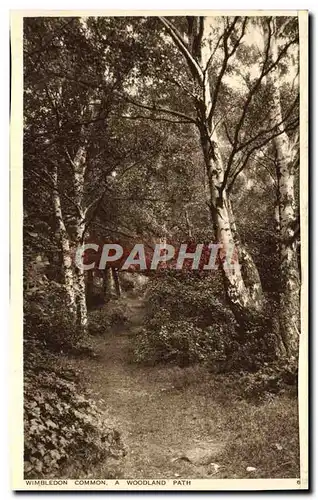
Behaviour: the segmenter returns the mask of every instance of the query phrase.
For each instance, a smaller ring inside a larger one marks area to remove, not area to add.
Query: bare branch
[[[236,152],[238,152],[244,149],[253,142],[263,135],[265,135],[276,129],[286,122],[291,115],[297,104],[299,100],[299,96],[297,96],[294,101],[292,105],[288,111],[285,116],[281,121],[270,128],[264,128],[260,130],[257,134],[244,143],[239,146],[236,150]]]
[[[196,60],[190,52],[186,44],[181,35],[175,26],[165,17],[159,16],[159,19],[165,27],[167,31],[170,35],[175,44],[185,58],[188,64],[190,70],[194,78],[198,80],[201,84],[203,81],[203,76],[204,78],[203,72],[200,66]]]
[[[152,159],[156,157],[157,155],[157,153],[154,153],[154,154],[150,156],[145,158],[141,158],[132,163],[124,169],[124,171],[120,174],[119,178],[121,178],[130,170],[141,163],[145,162],[144,161]]]
[[[106,193],[108,187],[107,184],[100,196],[93,201],[85,210],[84,215],[85,220],[88,213],[91,208],[95,205],[94,209],[91,214],[89,218],[85,221],[85,225],[82,237],[82,240],[84,240],[85,235],[90,225],[93,221],[97,214]]]
[[[263,147],[274,138],[289,130],[293,130],[298,124],[298,117],[296,120],[283,129],[281,129],[275,133],[268,137],[261,143],[256,145],[247,153],[245,158],[242,164],[239,168],[234,174],[228,187],[227,191],[230,192],[232,189],[235,181],[238,175],[242,172],[250,158],[253,153],[257,150]],[[228,169],[226,172],[226,176],[224,176],[225,180],[223,190],[227,182],[227,179],[229,175]]]
[[[189,120],[171,120],[167,118],[161,117],[156,117],[144,115],[132,115],[134,116],[128,115],[121,115],[120,117],[125,119],[136,120],[140,120],[144,119],[149,120],[161,122],[166,122],[176,124],[182,124],[193,123]]]
[[[167,108],[160,107],[154,106],[150,106],[135,102],[134,100],[130,99],[125,99],[130,103],[137,107],[148,110],[158,113],[168,114],[182,118],[182,119],[192,123],[196,124],[196,120],[193,118],[181,112]]]
[[[242,26],[240,35],[234,44],[232,49],[233,50],[229,51],[228,42],[230,36],[233,31],[238,20],[238,17],[235,17],[233,21],[229,27],[224,34],[223,38],[224,56],[221,68],[216,80],[215,88],[214,88],[211,107],[208,119],[211,124],[215,111],[217,103],[218,97],[219,92],[223,77],[227,69],[229,60],[235,53],[241,41],[244,36],[247,23],[247,17],[245,17]]]
[[[64,149],[66,156],[69,162],[73,168],[74,170],[76,167],[76,166],[74,162],[71,157],[67,147],[65,145]]]
[[[266,163],[267,162],[260,161],[259,157],[258,160],[258,162],[267,172],[271,178],[275,186],[276,184],[277,186],[277,175],[276,178],[273,174],[273,173],[269,167]]]
[[[229,142],[232,147],[234,146],[234,144],[233,139],[232,139],[228,130],[228,128],[226,123],[224,120],[223,124],[226,135]]]
[[[223,32],[218,39],[218,40],[207,62],[206,66],[204,70],[204,73],[207,73],[214,56],[220,44],[225,32]]]
[[[260,86],[264,78],[279,62],[286,53],[289,47],[298,40],[293,39],[284,46],[274,61],[268,65],[270,54],[270,47],[272,38],[271,21],[271,17],[266,20],[268,27],[268,32],[267,41],[265,49],[265,53],[260,74],[259,76],[250,90],[245,101],[241,115],[236,127],[232,146],[232,150],[227,163],[227,166],[224,178],[223,189],[229,176],[232,164],[236,153],[246,147],[258,138],[266,133],[264,130],[262,131],[244,144],[239,146],[239,136],[252,100],[256,92]],[[267,140],[265,140],[265,144],[274,137],[275,137],[284,131],[285,129],[280,132],[273,135]],[[279,126],[286,120],[287,115],[282,122],[275,127]],[[293,105],[288,116],[290,115],[293,109],[294,105]],[[273,130],[272,127],[269,131]],[[255,146],[259,148],[259,145]]]

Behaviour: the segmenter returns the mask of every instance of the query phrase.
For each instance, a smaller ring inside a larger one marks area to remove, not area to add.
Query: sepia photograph
[[[120,13],[66,12],[15,13],[11,34],[13,74],[13,126],[19,140],[11,139],[12,213],[21,213],[13,222],[21,233],[21,248],[14,244],[13,257],[21,252],[21,276],[15,267],[13,291],[21,289],[21,312],[16,305],[15,349],[17,410],[14,422],[21,432],[16,445],[16,489],[146,489],[150,490],[308,489],[307,386],[307,204],[307,11],[237,12]]]

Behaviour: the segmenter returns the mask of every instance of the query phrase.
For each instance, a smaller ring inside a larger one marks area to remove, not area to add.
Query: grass
[[[115,464],[101,464],[99,469],[88,472],[90,477],[104,477],[108,475],[126,478],[194,478],[299,478],[298,416],[297,395],[290,393],[278,394],[264,401],[244,400],[244,380],[238,375],[211,374],[201,365],[184,368],[166,365],[144,366],[131,363],[130,354],[142,313],[137,303],[128,324],[124,324],[119,328],[112,328],[107,335],[93,337],[94,347],[99,356],[95,359],[73,359],[72,364],[81,373],[86,387],[90,388],[90,396],[97,401],[104,401],[115,428],[119,430],[127,450],[127,456]],[[209,464],[199,466],[186,460],[177,459],[193,448],[206,447],[209,443],[222,445],[212,461],[220,466],[217,471]],[[255,472],[246,471],[247,467],[255,467]]]
[[[298,422],[297,401],[285,396],[277,396],[269,403],[255,406],[250,402],[236,402],[228,411],[222,412],[223,425],[227,427],[232,437],[231,441],[219,459],[225,468],[220,477],[243,478],[252,476],[246,471],[246,467],[255,467],[256,471],[251,473],[258,478],[289,478],[299,477]]]
[[[298,404],[296,395],[291,392],[275,395],[262,402],[242,399],[243,389],[239,375],[235,376],[217,375],[208,373],[203,367],[197,366],[182,369],[173,367],[160,371],[161,375],[157,380],[168,386],[170,394],[177,392],[186,401],[197,407],[200,424],[204,421],[206,439],[220,440],[225,443],[224,449],[215,461],[221,466],[216,478],[299,478]],[[256,472],[247,472],[246,467],[256,467]],[[188,410],[184,409],[186,416]]]

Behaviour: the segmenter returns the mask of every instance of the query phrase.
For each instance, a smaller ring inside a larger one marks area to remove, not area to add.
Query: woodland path
[[[212,375],[200,367],[179,368],[167,365],[146,366],[132,362],[132,353],[136,335],[142,323],[145,312],[143,299],[123,299],[128,307],[128,323],[121,327],[115,327],[103,336],[94,337],[94,350],[97,354],[96,358],[73,359],[74,368],[80,373],[86,390],[105,412],[110,425],[119,431],[127,452],[124,458],[117,460],[108,460],[97,469],[89,473],[87,477],[97,478],[116,477],[128,479],[173,479],[177,480],[203,478],[298,477],[298,446],[297,437],[298,419],[297,398],[281,396],[271,403],[256,405],[236,397],[233,382],[222,375]],[[251,467],[256,467],[255,472],[247,472]]]
[[[194,372],[166,366],[145,367],[131,362],[131,354],[136,333],[140,326],[144,313],[143,302],[139,299],[128,299],[129,312],[129,324],[119,328],[115,328],[105,337],[96,337],[94,349],[98,356],[88,362],[84,359],[76,360],[76,369],[80,371],[91,398],[97,400],[105,409],[114,425],[120,432],[127,449],[127,454],[118,465],[124,478],[199,478],[212,476],[221,477],[210,462],[217,462],[216,457],[223,446],[225,436],[218,426],[211,428],[210,395],[198,392],[198,384],[189,383],[189,378],[193,382]]]

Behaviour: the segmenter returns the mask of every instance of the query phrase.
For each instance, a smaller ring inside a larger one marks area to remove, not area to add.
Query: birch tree
[[[298,142],[298,133],[294,134],[293,141],[284,129],[282,133],[273,138],[273,143],[276,154],[275,161],[277,176],[277,195],[280,267],[280,332],[287,357],[297,357],[300,313],[300,280],[298,267],[297,244],[297,215],[295,194],[296,178],[296,169],[299,165]],[[283,128],[280,84],[281,78],[278,64],[267,74],[267,82],[270,87],[271,102],[269,110],[271,126],[280,123],[279,128]],[[270,60],[276,60],[280,45],[279,35],[290,21],[286,21],[282,25],[278,26],[275,19],[270,19],[263,23],[264,36],[270,48],[269,53]]]
[[[71,256],[71,250],[69,236],[66,229],[61,206],[61,199],[58,187],[58,171],[57,166],[54,166],[53,175],[53,193],[52,193],[57,230],[56,231],[57,242],[60,246],[62,255],[63,267],[64,280],[67,299],[67,305],[71,313],[76,319],[76,299],[74,283],[73,263]]]
[[[269,127],[261,128],[253,135],[244,140],[245,136],[244,129],[254,98],[260,90],[265,77],[285,55],[291,42],[287,42],[281,49],[275,60],[269,61],[269,47],[266,47],[260,58],[260,71],[256,78],[249,82],[237,121],[231,135],[226,126],[226,120],[220,120],[224,124],[227,138],[230,145],[228,154],[224,157],[222,140],[218,132],[219,125],[217,115],[221,90],[225,77],[246,33],[248,22],[246,18],[226,18],[222,20],[223,26],[215,43],[211,38],[210,18],[196,17],[187,17],[187,33],[183,24],[180,29],[169,18],[161,17],[161,22],[177,50],[185,62],[188,75],[192,83],[192,91],[188,91],[186,83],[176,82],[190,94],[191,114],[158,105],[151,106],[132,100],[133,105],[156,113],[157,119],[167,119],[168,115],[184,123],[194,124],[199,132],[199,138],[204,160],[209,194],[209,208],[216,237],[226,250],[237,248],[238,262],[231,271],[223,268],[223,274],[226,292],[231,307],[239,324],[243,327],[262,321],[264,308],[264,298],[258,272],[252,258],[240,240],[229,195],[237,177],[252,159],[255,152],[269,142],[273,136],[280,135],[285,125],[278,131],[276,122],[274,128]],[[217,51],[222,52],[215,70],[215,60]]]
[[[111,36],[105,41],[94,22],[90,25],[83,20],[75,18],[69,20],[40,18],[25,20],[24,56],[25,60],[25,166],[28,174],[34,177],[51,198],[55,221],[57,243],[62,256],[63,278],[70,314],[75,316],[79,330],[86,331],[87,313],[84,271],[73,263],[77,246],[82,245],[89,232],[89,227],[108,188],[108,178],[120,156],[118,152],[111,154],[116,146],[117,138],[111,140],[110,113],[114,108],[115,90],[121,87],[131,66],[130,57],[124,59],[122,50],[119,58],[109,47],[113,42]],[[107,19],[100,21],[106,29],[112,20]],[[102,82],[103,90],[98,88]],[[117,33],[111,35],[117,39]]]

